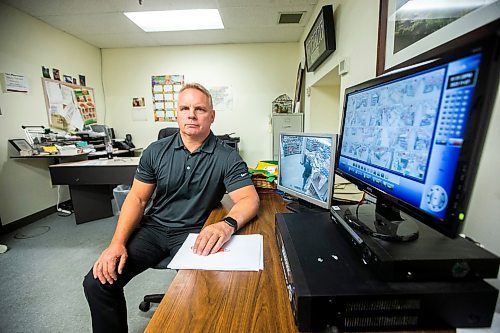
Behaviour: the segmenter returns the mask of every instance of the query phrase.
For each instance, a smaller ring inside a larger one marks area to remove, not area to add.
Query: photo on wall
[[[60,81],[60,74],[58,69],[53,68],[53,79],[59,81]]]
[[[50,74],[50,69],[48,67],[42,66],[42,74],[44,78],[48,78],[51,79]]]
[[[86,79],[84,75],[79,75],[79,81],[81,86],[86,86]]]
[[[137,97],[132,99],[132,107],[137,108],[141,108],[145,107],[145,98],[143,97]]]
[[[64,82],[68,83],[73,84],[73,80],[71,76],[67,75],[63,75],[64,81]]]

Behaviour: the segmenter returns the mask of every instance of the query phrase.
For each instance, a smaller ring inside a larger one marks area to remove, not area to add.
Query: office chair
[[[164,296],[164,294],[149,294],[144,296],[143,301],[140,303],[139,308],[141,311],[146,312],[150,309],[151,303],[155,303],[159,304],[162,300]],[[167,269],[168,264],[169,264],[173,257],[171,256],[167,256],[169,257],[164,258],[161,262],[154,266],[154,269]]]
[[[179,128],[171,127],[167,128],[165,128],[160,130],[158,134],[158,140],[172,135],[177,133],[179,130]]]

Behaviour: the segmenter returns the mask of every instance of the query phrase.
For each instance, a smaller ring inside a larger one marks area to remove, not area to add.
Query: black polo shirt
[[[216,207],[226,191],[231,192],[245,186],[253,184],[246,164],[241,158],[236,150],[226,145],[211,132],[201,147],[191,153],[185,148],[179,133],[175,134],[152,143],[143,151],[135,176],[140,181],[156,185],[156,193],[151,209],[146,213],[150,218],[159,223],[171,227],[189,227],[203,224],[208,217],[212,209]]]

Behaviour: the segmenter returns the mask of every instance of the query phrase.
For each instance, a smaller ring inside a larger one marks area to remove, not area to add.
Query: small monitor
[[[91,131],[98,133],[103,133],[113,139],[114,139],[114,130],[105,125],[97,124],[93,124],[89,125]]]
[[[296,212],[306,212],[326,210],[330,209],[333,183],[333,170],[336,142],[336,135],[328,134],[296,133],[280,133],[279,160],[279,175],[277,188],[285,193],[298,198],[298,201],[288,204],[287,208]]]
[[[103,133],[107,133],[107,126],[105,125],[96,124],[92,124],[88,126],[90,127],[90,129],[94,132]]]
[[[354,208],[355,214],[345,218],[377,237],[393,237],[388,234],[382,234],[378,228],[382,225],[397,231],[397,225],[408,221],[421,222],[454,239],[461,230],[467,213],[467,209],[498,87],[499,72],[498,39],[494,37],[456,50],[431,63],[379,77],[347,89],[345,94],[342,123],[336,162],[336,173],[356,184],[361,189],[376,197],[376,205],[366,205]],[[404,227],[408,232],[403,239],[414,239],[418,234],[418,229]],[[399,213],[400,209],[411,216],[402,217]],[[400,235],[394,235],[394,239],[401,240]]]

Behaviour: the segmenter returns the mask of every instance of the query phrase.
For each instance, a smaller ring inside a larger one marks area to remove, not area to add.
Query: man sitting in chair
[[[127,311],[123,288],[134,276],[159,263],[163,258],[174,255],[190,233],[200,232],[192,249],[196,254],[205,256],[217,252],[230,237],[256,215],[259,205],[259,199],[250,177],[247,166],[235,150],[225,145],[209,129],[215,118],[211,95],[202,85],[194,83],[185,85],[180,91],[177,119],[179,132],[151,144],[144,152],[140,160],[131,189],[124,201],[114,235],[108,247],[102,253],[83,281],[85,295],[89,304],[94,332],[127,332]],[[226,218],[222,221],[210,225],[201,230],[212,209],[217,206],[226,191],[234,203]],[[156,193],[151,209],[144,215],[145,206],[156,188]]]

